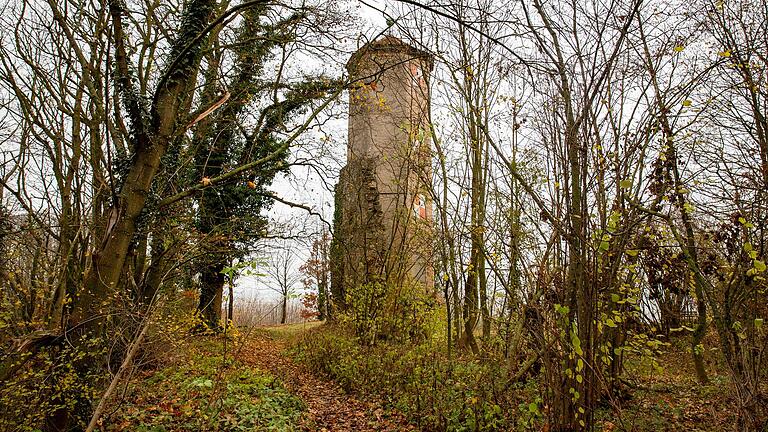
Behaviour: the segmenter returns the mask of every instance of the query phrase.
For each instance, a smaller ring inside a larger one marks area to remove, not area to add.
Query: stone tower
[[[370,282],[385,282],[389,285],[432,292],[434,285],[434,272],[432,264],[432,205],[429,192],[431,181],[431,135],[429,129],[429,93],[428,80],[433,64],[431,56],[390,35],[361,47],[348,61],[347,68],[355,83],[349,92],[349,112],[347,164],[341,171],[336,193],[335,233],[332,249],[332,289],[335,300],[342,308],[344,296],[353,287]]]

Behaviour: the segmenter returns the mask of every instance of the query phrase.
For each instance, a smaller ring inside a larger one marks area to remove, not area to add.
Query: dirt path
[[[304,401],[307,406],[307,411],[302,421],[302,428],[306,431],[336,432],[349,431],[361,432],[378,431],[411,431],[417,428],[408,424],[402,416],[384,410],[377,401],[364,401],[347,394],[336,384],[331,381],[319,378],[294,362],[283,354],[287,343],[282,337],[259,334],[248,337],[248,342],[242,348],[239,355],[240,360],[281,378],[285,386]]]

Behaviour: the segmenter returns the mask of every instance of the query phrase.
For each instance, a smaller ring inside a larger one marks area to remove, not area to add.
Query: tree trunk
[[[459,347],[465,349],[470,348],[474,354],[479,354],[479,348],[474,333],[477,322],[478,302],[477,269],[471,268],[468,272],[466,279],[463,312],[463,323],[464,327],[462,336],[459,340]],[[472,266],[477,262],[476,257],[477,250],[473,247],[470,258],[470,266]]]
[[[223,263],[217,263],[203,269],[201,273],[201,278],[200,301],[198,307],[198,311],[205,325],[212,331],[219,332],[221,328],[222,294],[225,281],[225,275],[221,272],[224,267]]]
[[[162,281],[166,268],[164,257],[166,251],[164,245],[164,237],[162,233],[155,231],[152,236],[150,248],[151,252],[150,263],[149,267],[144,271],[140,286],[139,300],[143,307],[148,307],[154,299]],[[137,269],[137,277],[140,277]]]
[[[483,262],[480,263],[479,274],[479,284],[480,306],[482,325],[482,338],[485,343],[490,336],[491,324],[491,315],[488,301],[487,282],[487,276],[485,273],[485,263],[483,257]]]
[[[286,323],[287,315],[287,304],[288,296],[284,295],[282,299],[281,310],[281,318],[280,322],[281,324],[285,324]]]
[[[226,325],[228,326],[232,325],[233,321],[234,307],[234,284],[230,281],[228,288],[228,306],[227,321]]]
[[[707,323],[706,322],[706,305],[702,290],[697,283],[695,291],[697,295],[696,304],[697,302],[697,323],[692,336],[691,347],[694,362],[694,366],[698,382],[703,385],[709,383],[709,380],[704,363],[703,348],[702,342],[706,332]]]
[[[211,0],[194,0],[187,5],[177,39],[171,51],[171,63],[154,97],[148,126],[138,106],[132,105],[128,110],[132,117],[132,127],[135,131],[134,146],[135,152],[116,201],[107,212],[107,221],[101,244],[92,254],[93,265],[85,279],[84,288],[74,303],[68,324],[87,334],[101,326],[101,319],[93,319],[102,316],[106,302],[119,283],[129,248],[136,230],[136,223],[144,208],[151,185],[160,165],[160,161],[177,130],[177,124],[189,97],[185,91],[196,79],[200,61],[203,38],[191,43],[206,27],[212,14],[215,2]],[[116,48],[116,60],[120,74],[117,85],[124,91],[133,91],[126,64],[128,60],[122,32],[123,7],[118,2],[110,2]],[[136,103],[129,100],[128,105]]]
[[[318,283],[318,319],[322,321],[326,319],[328,315],[327,304],[327,277],[324,273],[320,283]]]
[[[455,340],[458,348],[462,348],[462,342],[463,334],[462,327],[463,323],[462,319],[463,313],[459,291],[457,283],[452,283],[452,299],[454,304],[453,307],[453,319],[455,331]]]

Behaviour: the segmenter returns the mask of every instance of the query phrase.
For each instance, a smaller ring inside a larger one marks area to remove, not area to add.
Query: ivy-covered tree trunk
[[[133,155],[116,199],[106,213],[107,220],[103,232],[97,235],[101,242],[92,253],[92,265],[84,279],[83,287],[72,298],[65,329],[75,348],[87,352],[101,335],[110,303],[119,289],[128,253],[135,234],[139,218],[144,210],[150,188],[166,149],[177,132],[178,123],[188,115],[182,109],[191,95],[185,91],[195,81],[199,64],[204,31],[211,18],[215,2],[211,0],[193,0],[188,3],[169,58],[170,62],[156,91],[148,115],[145,114],[130,75],[129,61],[123,27],[124,6],[118,0],[109,3],[115,49],[116,84],[131,120],[132,143]],[[84,403],[78,403],[74,411],[67,408],[57,411],[46,423],[46,431],[78,430],[91,414]],[[98,374],[101,365],[89,357],[74,366],[80,380],[88,381]]]
[[[127,68],[127,55],[122,27],[123,7],[116,1],[111,2],[110,9],[112,15],[119,77],[118,84],[130,115],[135,136],[133,146],[135,152],[116,201],[108,210],[105,232],[101,235],[102,243],[92,254],[93,265],[85,280],[84,289],[74,301],[69,320],[70,326],[78,326],[84,333],[98,327],[100,319],[91,319],[103,312],[104,303],[118,286],[139,217],[144,209],[148,193],[165,151],[176,133],[180,117],[186,117],[181,110],[190,96],[185,90],[195,81],[199,65],[202,39],[198,38],[203,32],[211,18],[215,1],[209,0],[194,0],[187,5],[183,21],[170,55],[171,62],[155,94],[148,124],[143,115],[130,81]]]
[[[214,105],[221,100],[225,101],[217,111],[203,120],[197,129],[193,141],[196,168],[193,175],[196,181],[205,182],[220,175],[239,164],[245,164],[274,153],[281,143],[272,136],[292,114],[320,95],[313,82],[297,84],[294,90],[285,92],[283,101],[278,99],[272,88],[282,86],[277,76],[274,83],[264,81],[262,74],[264,65],[272,59],[272,49],[293,41],[295,24],[306,16],[300,11],[278,22],[267,24],[270,9],[263,4],[243,12],[238,42],[234,51],[236,55],[235,66],[237,73],[231,83],[219,82],[220,53],[213,51],[210,56],[204,93],[207,100],[205,105]],[[241,258],[248,254],[248,244],[237,244],[235,239],[245,237],[255,240],[267,224],[260,211],[272,204],[271,194],[266,189],[277,173],[286,170],[288,153],[284,151],[249,177],[243,176],[212,188],[205,189],[198,194],[198,231],[205,236],[209,251],[202,260],[201,294],[198,309],[210,329],[220,330],[221,304],[225,276],[220,273],[235,258]],[[267,91],[273,103],[263,110],[255,134],[242,134],[243,117],[251,104],[261,96]]]
[[[208,266],[201,271],[201,281],[200,296],[198,310],[201,314],[201,318],[208,329],[217,332],[221,329],[221,318],[223,290],[225,280],[225,276],[222,271],[225,265],[221,261]]]

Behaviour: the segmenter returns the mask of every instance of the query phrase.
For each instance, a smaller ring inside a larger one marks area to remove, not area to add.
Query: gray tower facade
[[[337,187],[332,270],[332,290],[338,303],[352,287],[371,282],[384,282],[391,286],[423,289],[431,293],[434,287],[434,272],[432,264],[432,242],[434,235],[432,225],[431,174],[431,137],[429,121],[429,76],[433,64],[431,56],[391,36],[387,36],[364,46],[350,57],[347,68],[355,83],[349,94],[349,112],[347,164],[341,171]]]

